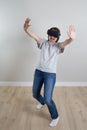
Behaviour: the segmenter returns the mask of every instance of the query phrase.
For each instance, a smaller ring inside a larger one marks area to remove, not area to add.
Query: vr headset
[[[60,34],[60,30],[58,28],[54,27],[49,29],[48,28],[47,34],[50,36],[55,36],[53,37],[60,38],[58,37],[62,34]]]

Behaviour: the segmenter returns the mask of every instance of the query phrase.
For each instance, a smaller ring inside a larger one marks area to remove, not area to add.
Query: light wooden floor
[[[0,130],[52,130],[50,129],[57,130],[87,130],[87,87],[64,87],[55,87],[54,94],[53,96],[56,104],[57,105],[60,116],[60,119],[58,124],[56,127],[52,128],[48,125],[51,119],[47,108],[45,105],[41,110],[37,110],[36,108],[37,102],[32,96],[32,91],[31,87],[0,87]]]

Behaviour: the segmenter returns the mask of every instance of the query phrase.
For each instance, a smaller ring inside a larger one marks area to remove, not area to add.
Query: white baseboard
[[[68,86],[66,87],[70,86],[73,87],[71,86],[75,87],[74,86],[78,87],[83,86],[87,86],[87,82],[56,82],[56,86]]]
[[[0,86],[25,86],[23,87],[28,86],[32,86],[32,82],[0,82]]]
[[[5,86],[22,86],[24,87],[29,86],[27,87],[32,86],[33,83],[31,82],[0,82],[0,87]],[[83,86],[87,86],[87,82],[56,82],[56,85],[54,86],[71,86],[76,87],[74,86],[78,87]]]

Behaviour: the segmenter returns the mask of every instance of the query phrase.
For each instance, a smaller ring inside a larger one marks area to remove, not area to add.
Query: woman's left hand
[[[69,32],[68,30],[67,35],[70,37],[68,38],[75,39],[76,35],[76,31],[73,25],[70,25],[69,28]]]

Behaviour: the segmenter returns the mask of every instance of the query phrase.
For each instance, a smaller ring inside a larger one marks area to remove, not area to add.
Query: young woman
[[[49,112],[51,116],[52,120],[49,125],[52,126],[52,127],[57,125],[59,119],[59,115],[55,104],[52,98],[54,86],[55,86],[56,78],[56,70],[57,62],[59,54],[63,52],[66,45],[67,45],[72,42],[76,35],[75,29],[74,26],[71,25],[69,28],[68,35],[68,39],[60,43],[58,41],[60,37],[61,34],[59,29],[57,27],[53,27],[47,30],[48,38],[49,39],[43,39],[38,36],[38,35],[31,31],[29,27],[30,27],[30,21],[31,21],[28,17],[25,21],[24,25],[24,29],[27,34],[36,41],[37,44],[39,49],[41,50],[40,56],[40,60],[38,65],[35,71],[33,85],[33,90],[32,88],[33,93],[33,97],[39,101],[39,104],[37,105],[37,109],[39,109],[41,108],[46,104],[48,108]],[[44,96],[42,96],[40,92],[42,87],[44,83]]]

